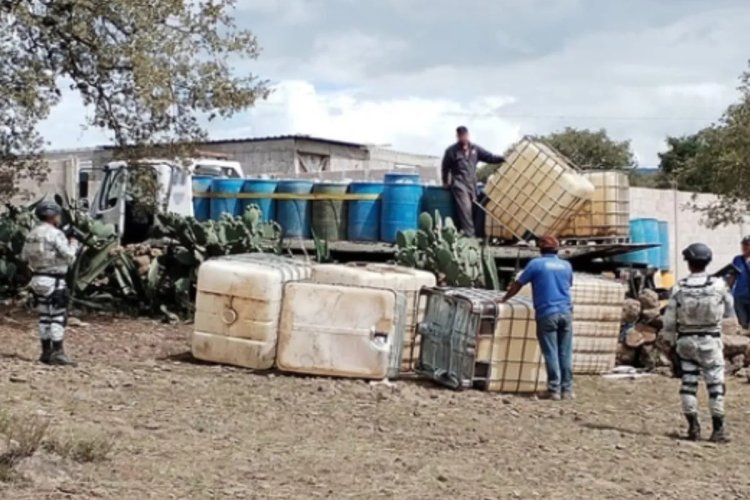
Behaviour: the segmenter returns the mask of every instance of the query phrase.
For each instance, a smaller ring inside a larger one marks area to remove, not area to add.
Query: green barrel
[[[312,230],[314,235],[319,238],[330,242],[344,240],[346,240],[347,213],[345,200],[319,200],[315,199],[312,204]],[[313,195],[322,195],[329,194],[337,196],[347,194],[348,183],[342,183],[324,182],[315,184],[312,191]]]

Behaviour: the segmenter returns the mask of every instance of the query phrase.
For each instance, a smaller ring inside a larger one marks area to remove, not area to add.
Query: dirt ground
[[[498,498],[593,499],[652,498],[750,498],[750,385],[738,379],[729,380],[727,406],[733,441],[725,446],[682,441],[675,432],[684,432],[675,380],[657,376],[622,382],[579,376],[576,402],[558,403],[472,391],[460,393],[416,381],[397,381],[393,387],[356,381],[293,377],[196,363],[189,358],[186,339],[190,326],[174,327],[150,321],[87,319],[88,325],[71,328],[66,346],[81,365],[73,369],[48,368],[35,362],[38,352],[31,318],[15,316],[0,321],[0,411],[19,417],[49,419],[49,439],[65,434],[105,436],[115,441],[108,459],[84,464],[42,449],[18,465],[19,476],[0,485],[0,499],[64,498],[153,499],[393,498],[402,499],[445,498],[494,499]],[[704,434],[709,433],[704,392],[702,388]]]

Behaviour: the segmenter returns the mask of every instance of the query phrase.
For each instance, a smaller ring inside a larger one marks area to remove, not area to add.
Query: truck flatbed
[[[613,243],[596,243],[564,246],[560,248],[559,255],[567,260],[591,260],[611,257],[658,246],[649,244]],[[396,245],[378,242],[362,242],[340,241],[338,242],[329,242],[328,246],[331,253],[341,257],[351,256],[372,257],[374,261],[392,258],[397,250]],[[489,245],[487,250],[498,260],[506,261],[517,260],[528,260],[539,255],[537,247],[521,244],[500,246]],[[313,253],[315,248],[313,240],[293,239],[286,239],[284,243],[285,248],[293,252]]]

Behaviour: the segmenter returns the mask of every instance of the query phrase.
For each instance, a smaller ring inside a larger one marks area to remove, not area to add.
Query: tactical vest
[[[677,304],[676,315],[678,333],[688,334],[693,333],[712,333],[721,331],[721,324],[724,314],[725,308],[723,291],[715,286],[716,278],[706,277],[704,282],[699,284],[689,284],[687,279],[680,281],[678,290],[674,298]]]
[[[66,258],[58,252],[55,246],[55,240],[61,238],[64,240],[64,236],[60,230],[48,224],[40,224],[33,229],[28,235],[24,247],[24,253],[32,270],[36,273],[63,273],[67,272],[68,262]]]

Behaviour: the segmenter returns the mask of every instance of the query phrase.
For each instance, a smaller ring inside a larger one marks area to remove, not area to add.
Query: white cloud
[[[665,136],[693,132],[713,122],[736,97],[737,75],[745,68],[750,37],[750,4],[743,0],[681,0],[609,2],[598,0],[492,0],[468,0],[460,5],[448,0],[382,0],[374,3],[355,0],[239,0],[238,23],[256,32],[264,49],[260,59],[237,66],[279,83],[270,101],[227,122],[212,124],[210,133],[220,137],[299,133],[385,144],[418,152],[438,154],[451,139],[457,123],[469,125],[477,142],[491,149],[500,149],[520,134],[549,132],[567,126],[607,129],[616,139],[630,139],[642,163],[654,165]],[[65,104],[54,125],[46,128],[55,146],[78,145],[92,135],[79,136],[74,105]]]
[[[222,137],[239,137],[251,135],[273,135],[285,133],[297,133],[374,144],[388,144],[395,148],[411,152],[439,155],[454,139],[455,126],[471,118],[472,135],[477,142],[498,152],[519,137],[520,129],[508,120],[482,115],[488,109],[500,110],[514,100],[510,96],[482,96],[467,102],[406,96],[388,99],[370,99],[359,95],[356,91],[318,92],[311,83],[303,81],[287,81],[281,83],[267,103],[262,104],[239,120],[253,123],[250,127],[226,127],[221,132]]]

